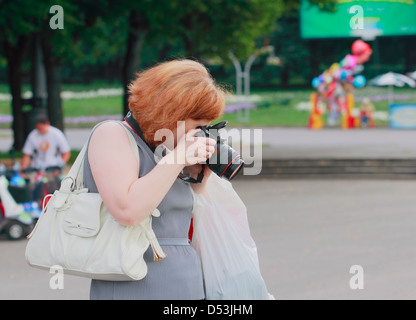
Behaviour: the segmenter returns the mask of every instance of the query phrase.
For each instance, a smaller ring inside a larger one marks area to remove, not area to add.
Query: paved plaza
[[[346,159],[356,158],[363,159],[403,159],[416,158],[416,130],[394,130],[387,128],[344,130],[338,129],[310,130],[306,128],[285,128],[267,127],[265,128],[250,128],[250,138],[244,139],[240,128],[233,128],[238,131],[236,142],[238,142],[238,137],[242,138],[243,146],[249,144],[262,148],[260,155],[266,159],[319,159],[323,158]],[[90,129],[66,129],[65,132],[72,150],[80,150],[89,136]],[[0,151],[4,152],[10,150],[12,143],[12,133],[10,129],[0,129]],[[261,141],[254,141],[256,129],[261,131]]]
[[[416,256],[415,252],[416,236],[414,229],[416,225],[416,181],[374,180],[264,180],[254,177],[233,182],[235,188],[247,206],[252,234],[257,244],[262,272],[270,292],[278,299],[416,299]],[[416,159],[416,131],[397,131],[386,129],[344,131],[333,129],[315,131],[299,128],[262,128],[262,158],[281,159],[357,158],[364,159]],[[89,280],[65,275],[64,290],[51,290],[49,286],[51,274],[27,266],[24,256],[26,240],[13,242],[0,238],[0,299],[89,299]],[[68,129],[66,132],[71,148],[80,149],[88,137],[90,129]],[[350,281],[354,274],[350,274],[350,268],[356,265],[362,267],[364,289],[351,290]],[[0,150],[7,151],[11,145],[11,130],[0,130]]]
[[[269,290],[278,299],[416,299],[416,257],[415,252],[416,234],[413,229],[416,224],[416,181],[354,181],[318,180],[304,181],[300,180],[286,181],[253,179],[235,181],[233,185],[247,206],[252,234],[257,244],[262,272]],[[49,286],[51,274],[27,266],[24,256],[26,240],[12,242],[2,238],[0,242],[0,299],[89,299],[89,280],[65,275],[63,290],[51,290]],[[349,273],[352,265],[362,266],[364,273],[364,289],[351,290],[350,279],[355,275]]]

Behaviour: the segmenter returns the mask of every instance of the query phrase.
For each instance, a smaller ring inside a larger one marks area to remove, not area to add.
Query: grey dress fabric
[[[201,262],[198,255],[188,241],[188,236],[193,206],[193,199],[189,184],[177,179],[163,200],[158,207],[161,213],[160,217],[152,218],[153,229],[163,249],[167,255],[165,259],[158,261],[153,261],[153,253],[150,247],[146,252],[144,257],[148,267],[148,274],[142,280],[134,281],[111,281],[91,280],[90,299],[121,299],[126,300],[130,299],[143,300],[183,300],[204,299],[204,293]],[[139,176],[144,176],[153,169],[156,164],[153,153],[147,145],[126,125],[135,137],[139,149],[140,163]],[[92,192],[98,192],[93,178],[88,160],[88,152],[86,153],[84,168],[84,185]]]

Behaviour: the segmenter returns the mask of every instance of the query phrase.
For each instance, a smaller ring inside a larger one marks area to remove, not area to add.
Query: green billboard
[[[399,0],[379,1],[367,0],[361,1],[339,0],[333,11],[326,11],[315,5],[311,5],[308,0],[303,0],[301,4],[301,36],[306,39],[323,38],[356,37],[360,37],[370,40],[377,36],[416,35],[416,4],[415,0]]]

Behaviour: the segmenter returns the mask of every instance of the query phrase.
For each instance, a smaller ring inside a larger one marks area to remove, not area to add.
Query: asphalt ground
[[[262,180],[253,175],[253,179],[236,180],[233,185],[247,206],[252,234],[257,244],[262,273],[269,290],[278,299],[416,299],[416,256],[414,248],[416,237],[414,230],[416,223],[416,181],[372,180]],[[313,131],[303,128],[251,128],[251,140],[242,143],[252,145],[252,157],[267,159],[346,159],[416,159],[416,131],[381,128],[365,130],[350,130],[328,129]],[[0,299],[89,299],[89,280],[65,275],[64,290],[52,290],[48,284],[53,274],[28,267],[24,259],[25,240],[12,242],[0,237]],[[65,131],[72,149],[80,149],[87,139],[90,129],[69,129]],[[364,289],[353,290],[350,286],[351,275],[350,268],[355,265],[362,266]],[[3,128],[0,132],[0,151],[8,151],[12,144],[11,131]],[[261,129],[261,140],[254,141],[254,129]]]
[[[287,181],[254,179],[234,181],[234,187],[247,206],[252,235],[257,244],[261,270],[269,290],[278,299],[416,299],[416,256],[415,252],[416,234],[413,229],[416,224],[416,181],[296,180]],[[53,276],[47,272],[32,268],[26,264],[24,256],[26,239],[14,242],[0,238],[0,299],[88,299],[90,280],[72,276],[64,276],[64,289],[51,290],[49,283]],[[350,268],[355,265],[362,266],[364,289],[351,290],[350,281],[355,275],[350,273]]]

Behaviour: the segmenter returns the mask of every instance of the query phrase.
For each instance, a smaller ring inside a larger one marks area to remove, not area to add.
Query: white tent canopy
[[[388,86],[389,90],[389,103],[391,104],[393,101],[394,96],[393,92],[393,88],[394,86],[399,87],[403,87],[407,85],[411,87],[416,87],[416,81],[408,76],[397,73],[389,72],[388,73],[380,75],[369,81],[370,85],[377,86]]]
[[[407,76],[415,80],[416,80],[416,69],[415,71],[407,73]]]

